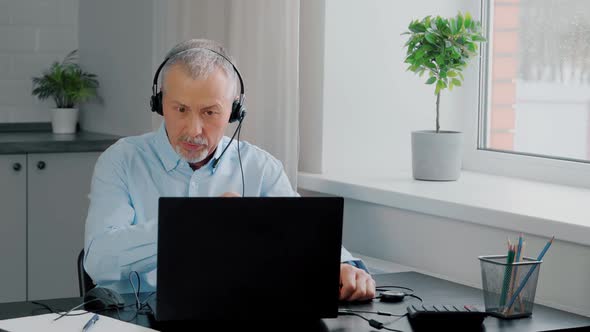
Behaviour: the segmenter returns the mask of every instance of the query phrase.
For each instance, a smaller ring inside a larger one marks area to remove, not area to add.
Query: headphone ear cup
[[[235,100],[232,105],[232,111],[229,119],[229,123],[232,123],[241,120],[243,112],[243,107],[239,100]]]
[[[160,115],[163,115],[162,95],[162,92],[158,92],[156,95],[152,95],[151,97],[150,104],[152,112],[155,112]]]

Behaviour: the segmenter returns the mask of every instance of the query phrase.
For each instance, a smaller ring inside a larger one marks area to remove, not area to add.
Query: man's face
[[[222,70],[217,68],[205,79],[193,80],[181,65],[176,64],[170,67],[165,77],[163,100],[163,113],[169,141],[179,155],[185,160],[191,163],[197,163],[207,158],[215,149],[223,136],[229,120],[233,98],[230,87],[230,81]]]

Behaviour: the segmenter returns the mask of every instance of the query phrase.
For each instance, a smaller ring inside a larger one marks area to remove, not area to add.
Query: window
[[[498,173],[521,176],[565,184],[590,186],[590,181],[583,183],[575,179],[580,173],[572,177],[569,171],[584,172],[586,179],[590,174],[590,0],[482,0],[482,18],[488,30],[488,43],[482,45],[479,128],[475,138],[477,151],[467,158],[467,168],[488,171],[494,167]],[[484,166],[494,158],[494,165]],[[498,171],[502,168],[509,171]]]
[[[590,0],[519,0],[495,0],[490,15],[490,63],[487,110],[482,142],[484,148],[575,160],[589,161],[590,157]]]

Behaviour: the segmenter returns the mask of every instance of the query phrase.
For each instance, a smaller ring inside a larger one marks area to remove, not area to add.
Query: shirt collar
[[[175,151],[170,142],[167,134],[164,121],[163,120],[160,127],[156,133],[155,140],[156,149],[159,156],[167,172],[168,172],[174,169],[178,166],[180,162],[184,162],[178,153]],[[201,168],[210,168],[213,172],[212,164],[214,160],[218,159],[222,152],[224,147],[224,138],[222,138],[219,143],[215,152],[213,156],[209,162]]]
[[[165,168],[168,172],[172,170],[177,167],[181,159],[177,152],[175,151],[170,142],[167,134],[164,121],[163,120],[160,127],[156,133],[155,142],[156,150]]]

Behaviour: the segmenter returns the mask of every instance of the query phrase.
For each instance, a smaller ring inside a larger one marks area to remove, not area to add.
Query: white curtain
[[[295,189],[297,177],[299,129],[299,0],[247,0],[229,0],[228,48],[235,58],[245,80],[248,113],[242,129],[243,138],[265,149],[277,158],[283,163],[286,173]]]
[[[233,56],[245,82],[247,114],[242,127],[240,138],[256,145],[267,151],[281,161],[294,189],[297,188],[297,177],[299,130],[299,28],[300,0],[172,0],[162,5],[157,2],[155,19],[158,23],[155,33],[156,54],[164,54],[176,43],[189,38],[207,38],[216,40],[225,45],[229,52]],[[236,127],[231,124],[226,134],[231,135]],[[159,119],[154,121],[154,126],[159,125]],[[154,66],[160,63],[155,61]]]

